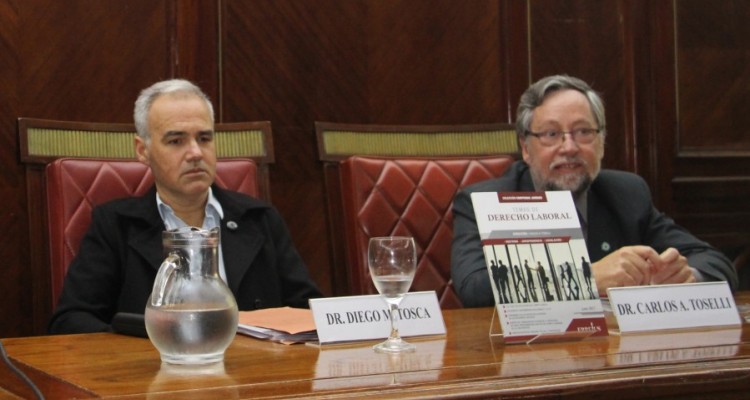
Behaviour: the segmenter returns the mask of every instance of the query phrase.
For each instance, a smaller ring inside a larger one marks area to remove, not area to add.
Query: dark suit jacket
[[[592,262],[598,261],[610,253],[624,246],[635,245],[649,245],[659,253],[672,246],[688,259],[689,265],[700,271],[706,280],[726,280],[734,290],[738,284],[737,275],[731,263],[725,256],[705,242],[699,240],[662,213],[654,208],[648,186],[643,179],[632,173],[610,170],[602,170],[589,189],[587,201],[587,246]],[[454,201],[453,212],[454,219],[451,268],[453,283],[464,307],[489,306],[494,303],[470,194],[476,192],[535,191],[526,162],[516,161],[502,177],[485,181],[469,186],[458,193]]]
[[[143,314],[157,271],[164,257],[161,234],[165,229],[157,208],[155,192],[154,187],[142,197],[115,200],[95,208],[92,214],[92,222],[81,244],[80,251],[69,267],[60,301],[50,322],[49,329],[51,333],[78,333],[110,330],[110,323],[116,312],[125,312]],[[307,269],[293,245],[283,220],[274,208],[260,200],[213,186],[213,194],[222,206],[224,217],[221,223],[221,244],[228,284],[237,301],[240,311],[282,306],[307,307],[308,298],[320,297],[320,292],[310,278]],[[229,221],[236,222],[236,229],[226,228]]]

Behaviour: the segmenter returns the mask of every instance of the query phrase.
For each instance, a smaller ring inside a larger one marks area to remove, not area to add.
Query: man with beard
[[[580,79],[563,75],[544,77],[530,86],[521,97],[517,111],[516,130],[523,159],[514,163],[502,177],[471,185],[458,193],[453,206],[454,224],[452,251],[452,280],[463,305],[469,307],[492,305],[493,301],[481,243],[470,196],[471,192],[506,192],[568,190],[572,193],[591,258],[591,268],[600,295],[606,295],[606,288],[614,287],[724,280],[735,290],[738,284],[737,275],[730,261],[716,249],[695,237],[654,208],[648,186],[642,178],[627,172],[601,169],[606,131],[604,104],[601,97]]]
[[[321,296],[294,246],[281,216],[271,205],[257,199],[215,186],[216,158],[213,106],[205,94],[195,85],[185,80],[176,79],[159,82],[143,90],[135,103],[134,118],[138,135],[133,139],[137,160],[149,167],[154,177],[154,186],[144,196],[115,200],[93,209],[91,224],[67,273],[61,298],[49,325],[51,333],[77,333],[110,331],[112,319],[117,312],[143,314],[158,269],[163,259],[162,234],[164,230],[190,226],[205,229],[220,228],[221,244],[218,253],[219,274],[228,284],[241,310],[286,306],[306,307],[309,298]]]

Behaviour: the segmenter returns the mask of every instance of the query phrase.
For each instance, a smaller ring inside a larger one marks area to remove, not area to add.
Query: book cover
[[[472,199],[487,267],[505,342],[526,342],[550,338],[581,337],[607,335],[607,328],[586,245],[573,199],[569,191],[534,192],[494,192],[472,193]]]

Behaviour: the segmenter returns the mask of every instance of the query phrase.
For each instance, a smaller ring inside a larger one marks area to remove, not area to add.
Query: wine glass
[[[410,237],[397,237],[376,237],[370,238],[368,252],[368,263],[371,277],[376,288],[388,304],[390,312],[391,331],[387,340],[372,347],[376,352],[387,353],[394,353],[414,351],[415,346],[404,341],[400,338],[396,324],[398,316],[398,306],[411,285],[416,269],[416,251],[414,239]]]

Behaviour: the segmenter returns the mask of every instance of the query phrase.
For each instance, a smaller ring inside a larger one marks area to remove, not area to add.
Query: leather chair
[[[467,159],[368,158],[355,156],[348,158],[341,163],[342,196],[350,285],[356,293],[365,294],[377,293],[371,280],[367,263],[367,249],[370,236],[411,236],[415,239],[418,260],[417,271],[410,291],[435,290],[442,308],[460,308],[461,304],[452,285],[450,270],[450,253],[452,237],[452,205],[455,194],[463,186],[500,175],[512,164],[514,158],[508,155],[494,157]]]
[[[34,331],[39,334],[45,333],[49,317],[58,299],[67,265],[74,255],[88,225],[91,207],[112,198],[140,194],[150,186],[151,178],[146,167],[135,161],[133,142],[135,131],[133,124],[119,123],[102,123],[19,118],[18,129],[22,161],[25,165],[29,222],[29,242],[32,249],[29,268],[33,285],[31,289]],[[216,123],[215,130],[217,157],[217,185],[244,192],[270,201],[268,166],[274,162],[270,121]],[[55,161],[64,158],[76,158],[67,160]],[[90,162],[78,163],[84,160],[94,160]]]
[[[316,122],[319,154],[324,166],[332,256],[334,294],[339,295],[377,294],[370,278],[366,256],[368,239],[373,236],[406,235],[415,237],[418,254],[418,268],[410,291],[436,290],[442,309],[462,307],[450,280],[450,250],[452,238],[452,201],[458,189],[469,184],[501,175],[517,157],[518,151],[514,127],[509,124],[460,125],[374,125]]]
[[[46,166],[48,231],[50,255],[51,285],[51,299],[54,307],[61,293],[67,268],[77,253],[82,239],[91,221],[91,212],[95,206],[117,198],[137,196],[144,194],[153,184],[153,177],[150,170],[145,165],[135,161],[123,161],[61,158],[54,161]],[[255,161],[247,159],[223,159],[217,162],[216,184],[221,187],[258,197],[259,193],[259,183],[256,178],[258,169]]]

